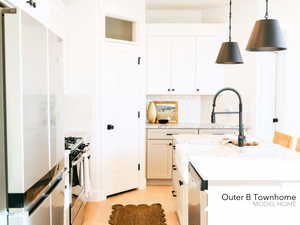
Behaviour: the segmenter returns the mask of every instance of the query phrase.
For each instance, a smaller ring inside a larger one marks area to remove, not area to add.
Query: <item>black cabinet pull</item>
[[[183,181],[179,180],[179,185],[182,186],[184,184]]]
[[[173,190],[172,192],[172,196],[175,197],[177,197],[176,193],[177,192]]]
[[[114,129],[114,125],[108,124],[107,126],[107,130],[113,130]]]
[[[32,0],[28,0],[25,2],[34,8],[36,8],[36,2],[35,2]]]
[[[172,146],[172,143],[169,143],[169,146]]]
[[[168,89],[169,93],[171,90],[172,89]]]
[[[201,91],[199,90],[201,89],[196,89],[197,92]]]
[[[167,133],[166,135],[168,136],[177,135],[179,134],[175,133]]]
[[[175,90],[176,89],[172,89],[173,93]]]

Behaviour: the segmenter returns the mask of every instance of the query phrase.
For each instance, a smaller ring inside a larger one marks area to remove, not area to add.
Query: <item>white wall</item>
[[[106,121],[103,120],[103,99],[108,99],[111,97],[104,91],[105,83],[103,65],[103,58],[105,57],[104,46],[107,42],[105,39],[105,16],[109,15],[114,17],[134,20],[138,21],[137,28],[137,33],[141,33],[138,38],[139,42],[135,45],[141,47],[139,48],[142,58],[144,58],[144,30],[145,17],[144,13],[145,5],[145,1],[137,0],[133,3],[133,0],[87,0],[77,0],[69,3],[67,14],[68,22],[68,53],[66,85],[66,126],[70,126],[68,134],[72,130],[79,133],[85,133],[91,137],[92,163],[92,192],[90,198],[91,201],[99,201],[105,199],[105,182],[103,173],[107,171],[104,166],[104,151],[109,148],[104,145],[103,136],[103,132],[105,132]],[[141,126],[140,140],[144,140],[144,130]],[[122,45],[125,43],[113,42],[117,45]],[[142,143],[141,152],[144,151],[144,143]],[[141,155],[141,164],[144,160],[144,155]],[[84,107],[81,109],[76,110],[76,107]],[[143,73],[143,69],[141,69],[141,76]],[[144,118],[144,112],[141,117]]]
[[[256,89],[257,85],[256,84],[257,80],[256,75],[256,58],[255,53],[248,52],[245,50],[252,30],[252,27],[256,19],[257,11],[257,6],[255,1],[236,1],[233,5],[233,27],[232,25],[233,33],[233,41],[237,41],[239,44],[244,63],[239,65],[225,65],[225,86],[234,88],[239,91],[242,96],[244,108],[244,123],[249,126],[255,130],[256,112],[256,100],[257,102]],[[231,105],[234,111],[238,109],[237,97],[233,94],[226,94],[223,98],[223,108]],[[231,122],[236,124],[236,117],[229,119],[225,119],[229,116],[220,116],[220,118],[226,120],[227,124]]]
[[[181,9],[183,10],[175,9],[148,9],[146,12],[146,22],[149,23],[224,23],[227,17],[226,16],[226,11],[227,13],[226,7],[224,8],[218,8],[196,9]]]
[[[146,11],[146,22],[149,23],[201,23],[202,19],[202,11],[200,10],[186,10],[188,9],[180,10],[170,10],[150,9]]]
[[[101,134],[100,124],[101,118],[99,91],[101,75],[101,42],[104,38],[104,18],[102,10],[103,1],[91,0],[86,1],[82,0],[77,0],[73,2],[70,2],[66,11],[67,19],[67,56],[67,71],[65,80],[66,106],[65,118],[66,124],[66,135],[72,133],[73,128],[75,133],[81,133],[90,137],[92,156],[91,160],[92,170],[92,192],[90,198],[94,201],[103,199],[102,163]]]
[[[287,0],[285,1],[275,1],[271,8],[271,16],[274,18],[279,19],[281,25],[286,34],[286,39],[288,50],[281,53],[281,58],[279,68],[279,73],[280,85],[278,85],[279,91],[280,92],[278,105],[279,111],[279,125],[276,129],[298,138],[300,137],[300,108],[299,104],[300,88],[299,90],[300,76],[299,57],[300,47],[299,43],[300,35],[299,26],[300,16],[298,11],[300,4],[298,1]]]
[[[222,7],[218,8],[212,8],[202,9],[202,23],[224,23],[226,20],[227,22],[228,14],[228,8],[226,7]]]

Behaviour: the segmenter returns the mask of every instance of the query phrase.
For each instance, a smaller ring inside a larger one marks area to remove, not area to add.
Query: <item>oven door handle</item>
[[[80,157],[79,159],[73,162],[72,161],[72,166],[78,165],[79,163],[83,161],[83,157]]]

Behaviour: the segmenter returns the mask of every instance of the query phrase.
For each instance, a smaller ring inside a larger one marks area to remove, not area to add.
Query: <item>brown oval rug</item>
[[[110,217],[109,224],[114,225],[167,225],[166,222],[164,211],[161,204],[156,204],[148,205],[142,204],[144,205],[125,205],[127,206],[119,205],[115,205],[111,208],[113,209],[112,214]]]

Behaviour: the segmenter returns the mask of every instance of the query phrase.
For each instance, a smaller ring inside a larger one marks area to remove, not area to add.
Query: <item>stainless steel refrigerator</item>
[[[65,210],[65,186],[64,177],[67,176],[64,161],[64,139],[61,125],[63,82],[62,48],[63,40],[37,20],[21,10],[3,6],[0,2],[0,124],[0,225],[64,225],[67,210]]]
[[[5,108],[6,110],[5,87],[5,69],[4,62],[5,64],[4,55],[4,22],[2,16],[0,18],[0,224],[6,225],[8,221],[8,203],[7,180],[7,156],[6,152],[7,148],[6,135],[6,113]],[[14,13],[13,8],[11,11],[1,8],[0,9],[1,15],[4,13],[10,13],[10,12]]]

